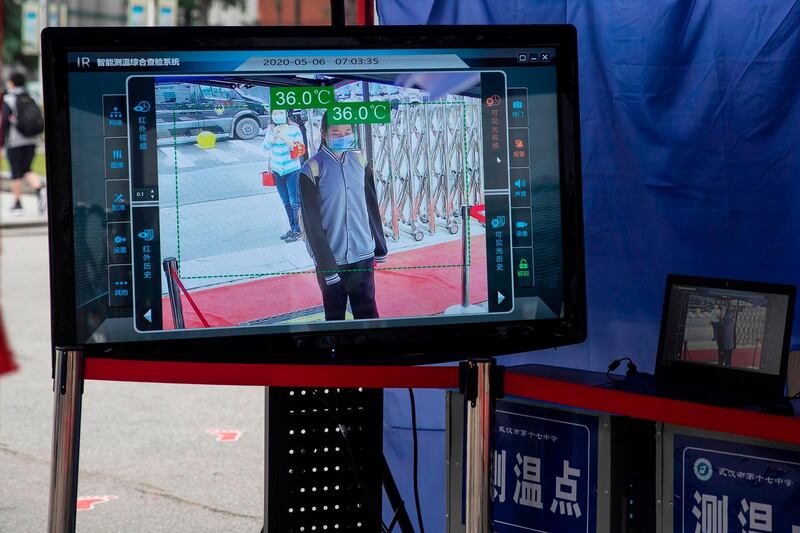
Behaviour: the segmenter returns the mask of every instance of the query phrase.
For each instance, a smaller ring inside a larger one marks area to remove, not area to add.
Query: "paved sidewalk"
[[[230,532],[257,533],[263,524],[264,392],[263,387],[227,387],[86,381],[81,422],[79,497],[117,497],[77,513],[77,531],[84,533],[207,533]],[[0,260],[0,297],[5,325],[20,371],[0,377],[0,533],[38,533],[46,531],[49,489],[53,407],[50,349],[50,317],[48,271],[48,246],[45,229],[3,230]],[[241,430],[237,441],[220,442],[210,430]]]
[[[13,228],[38,227],[47,227],[47,215],[38,213],[37,197],[33,194],[23,194],[22,203],[24,211],[21,215],[11,215],[11,208],[14,202],[12,193],[4,190],[0,192],[0,228],[10,229]]]

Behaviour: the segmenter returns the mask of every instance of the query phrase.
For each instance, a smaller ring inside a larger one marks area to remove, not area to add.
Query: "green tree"
[[[19,3],[11,0],[4,0],[4,25],[3,30],[4,34],[3,53],[3,63],[9,65],[15,63],[21,51],[21,7]]]
[[[179,0],[179,5],[182,15],[182,24],[187,26],[194,25],[198,25],[203,26],[208,25],[208,15],[212,5],[216,3],[224,7],[237,7],[241,9],[245,8],[245,0]]]
[[[12,69],[18,66],[22,66],[29,72],[35,72],[37,69],[37,60],[36,56],[22,55],[21,30],[22,16],[21,1],[17,0],[3,0],[4,7],[3,34],[3,48],[2,52],[3,56],[3,65]]]

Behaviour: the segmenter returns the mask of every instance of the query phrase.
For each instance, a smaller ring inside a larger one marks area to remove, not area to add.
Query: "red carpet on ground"
[[[751,347],[737,348],[732,355],[732,366],[739,368],[753,367],[758,368],[760,364],[761,350],[761,346],[756,347]],[[686,357],[688,361],[709,363],[719,361],[718,351],[715,349],[708,350],[689,350]]]
[[[440,268],[409,268],[394,270],[399,267],[419,267],[437,265],[461,265],[461,239],[445,243],[392,253],[386,262],[376,269],[376,297],[380,316],[384,318],[438,315],[450,306],[461,303],[461,266],[451,266]],[[236,326],[245,322],[321,306],[323,299],[314,273],[270,277],[190,291],[191,296],[211,327]],[[484,234],[471,237],[470,295],[472,304],[487,301],[486,255]],[[198,328],[203,326],[182,293],[185,328]],[[162,300],[164,329],[173,329],[169,300],[166,296]]]

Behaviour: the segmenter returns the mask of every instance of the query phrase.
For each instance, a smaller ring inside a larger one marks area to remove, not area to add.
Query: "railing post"
[[[54,391],[54,410],[48,526],[48,533],[74,533],[76,518],[81,410],[81,401],[83,389],[83,353],[77,350],[56,348]]]
[[[463,363],[461,367],[467,414],[466,479],[466,531],[473,533],[491,533],[491,515],[490,486],[492,445],[491,440],[493,402],[494,397],[493,384],[494,362],[490,360],[471,360]]]
[[[163,268],[166,280],[173,322],[175,329],[184,329],[184,319],[180,294],[180,289],[175,279],[177,275],[177,259],[173,257],[168,257],[163,260]]]

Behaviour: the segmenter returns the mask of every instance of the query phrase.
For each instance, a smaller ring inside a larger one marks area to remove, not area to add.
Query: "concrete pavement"
[[[112,495],[119,499],[97,504],[93,510],[78,512],[78,531],[88,532],[260,531],[263,509],[263,388],[215,387],[99,382],[87,382],[84,393],[79,490],[81,496]],[[0,377],[0,531],[17,533],[40,532],[46,529],[52,420],[52,382],[50,378],[47,242],[44,228],[3,229],[0,262],[0,299],[5,323],[21,369],[17,373]],[[212,429],[237,429],[243,432],[238,442],[220,443],[206,431]]]
[[[24,193],[22,199],[22,203],[24,211],[20,214],[11,215],[11,211],[14,201],[13,194],[9,191],[2,190],[0,193],[0,228],[15,228],[46,227],[47,223],[47,215],[38,213],[38,201],[36,196],[31,193]]]

